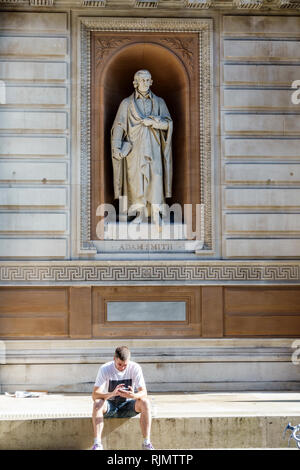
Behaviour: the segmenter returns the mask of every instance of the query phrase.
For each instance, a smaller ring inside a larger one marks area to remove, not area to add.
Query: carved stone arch
[[[77,117],[77,125],[74,129],[73,149],[74,153],[73,178],[74,182],[72,196],[79,203],[73,212],[72,222],[76,228],[76,234],[72,248],[74,256],[83,257],[87,256],[94,260],[127,256],[127,248],[119,241],[101,241],[95,237],[95,228],[97,224],[96,210],[105,189],[100,180],[104,175],[103,167],[104,161],[99,158],[100,146],[105,145],[104,130],[101,136],[100,118],[104,104],[100,99],[100,82],[96,80],[97,75],[117,50],[134,43],[156,43],[169,49],[185,66],[189,83],[190,124],[189,133],[189,154],[179,153],[183,162],[189,162],[187,174],[178,173],[179,182],[183,181],[185,200],[200,207],[200,218],[201,238],[204,242],[196,243],[192,240],[190,244],[178,240],[153,248],[151,242],[128,248],[130,253],[134,250],[136,259],[143,259],[144,253],[152,259],[157,260],[157,252],[162,253],[165,259],[176,259],[186,253],[189,258],[197,260],[199,256],[215,256],[217,246],[216,241],[216,225],[215,208],[218,198],[214,196],[218,174],[215,157],[213,133],[214,127],[213,111],[214,107],[213,92],[214,87],[213,72],[213,20],[205,18],[188,19],[154,18],[118,18],[94,17],[78,17],[77,26],[80,37],[78,45],[77,87],[74,87],[75,112]],[[126,96],[132,91],[131,78]],[[164,95],[153,88],[157,94]]]
[[[91,174],[92,189],[91,218],[92,239],[95,239],[95,216],[98,205],[102,203],[116,203],[113,199],[113,180],[110,147],[110,133],[114,118],[121,100],[133,92],[133,76],[138,69],[149,69],[153,79],[152,91],[157,95],[163,97],[167,104],[174,123],[173,144],[173,197],[166,202],[170,204],[179,203],[182,207],[188,203],[195,204],[200,202],[199,122],[198,89],[198,36],[171,33],[159,34],[151,33],[137,34],[115,33],[110,35],[96,32],[91,37],[92,50],[91,63],[92,69],[91,84],[91,128],[92,144],[91,153],[92,157]]]

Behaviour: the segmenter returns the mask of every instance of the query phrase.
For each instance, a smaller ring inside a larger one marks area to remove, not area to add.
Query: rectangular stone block
[[[41,181],[45,182],[45,180],[49,181],[63,181],[67,179],[67,164],[63,162],[23,162],[18,160],[13,162],[9,161],[0,161],[0,181]]]
[[[231,258],[262,258],[260,259],[270,258],[274,259],[282,257],[297,258],[300,256],[300,239],[265,239],[259,238],[253,239],[248,238],[246,239],[227,239],[225,242],[225,256]],[[263,333],[265,334],[269,334],[269,330],[268,332]],[[292,334],[291,330],[288,334]],[[282,329],[280,334],[283,334]],[[298,324],[298,325],[300,329],[300,324]]]
[[[68,18],[67,13],[62,13],[58,12],[54,13],[31,12],[8,12],[2,11],[0,18],[0,26],[2,30],[7,31],[12,31],[10,30],[21,32],[21,31],[30,32],[66,32],[68,27]]]
[[[256,214],[250,213],[245,214],[237,213],[232,214],[224,214],[224,227],[225,233],[246,233],[269,232],[271,233],[276,232],[282,232],[286,233],[291,232],[300,232],[300,214],[280,213],[260,213]]]
[[[227,60],[251,60],[259,61],[263,60],[265,62],[276,61],[280,62],[285,61],[298,61],[298,53],[300,45],[300,41],[274,40],[260,40],[256,38],[252,40],[243,40],[239,39],[235,40],[224,40],[224,58]],[[287,17],[284,18],[284,24],[287,20]]]
[[[300,77],[300,65],[295,65],[291,66],[285,65],[250,65],[232,64],[228,65],[224,64],[224,82],[227,84],[259,84],[263,85],[274,84],[291,86],[296,77]]]
[[[300,183],[300,164],[295,163],[293,164],[290,163],[286,164],[283,163],[273,164],[274,163],[266,164],[255,163],[251,164],[230,163],[225,165],[225,179],[228,183],[232,182],[236,183],[240,182],[253,183],[263,183],[268,184],[276,182],[277,183]]]
[[[28,187],[21,188],[15,187],[11,188],[7,187],[0,187],[0,206],[60,206],[64,207],[67,203],[67,192],[66,188],[48,188],[44,187],[26,188]]]
[[[63,131],[67,129],[67,112],[59,112],[53,111],[53,112],[9,111],[2,111],[0,114],[0,129],[19,130],[56,131]]]
[[[298,139],[255,139],[236,139],[226,138],[224,145],[224,152],[226,157],[258,157],[289,158],[287,157],[296,158],[300,158],[300,147]]]
[[[3,104],[10,105],[16,105],[23,106],[21,105],[38,106],[61,106],[67,104],[67,88],[62,86],[61,87],[31,86],[5,86],[5,96]]]
[[[296,16],[260,16],[236,15],[234,16],[228,15],[223,16],[223,35],[258,35],[265,36],[269,35],[284,36],[290,36],[294,37],[300,35],[300,17]]]
[[[226,207],[243,208],[243,207],[260,208],[265,207],[272,208],[295,207],[300,207],[300,189],[276,188],[237,188],[235,189],[225,189],[225,203]]]
[[[26,57],[64,57],[67,53],[67,38],[55,37],[56,38],[47,37],[49,38],[39,37],[40,38],[32,37],[26,37],[8,36],[6,37],[0,37],[0,56],[4,57],[7,56],[13,57],[12,56],[25,58]]]
[[[28,213],[17,212],[13,213],[0,213],[0,232],[65,232],[67,229],[67,215],[63,213]]]
[[[224,107],[228,109],[233,109],[237,108],[242,109],[250,109],[254,108],[259,109],[265,108],[266,109],[291,109],[296,110],[296,105],[292,103],[292,96],[293,90],[252,89],[224,89]]]
[[[65,155],[67,152],[67,145],[65,137],[28,137],[14,136],[12,137],[0,137],[0,155],[5,155],[56,155],[54,156]]]
[[[0,258],[10,258],[14,259],[19,258],[49,258],[47,257],[56,258],[65,258],[67,255],[67,240],[63,239],[33,239],[25,238],[21,239],[1,238],[0,241]]]
[[[300,126],[300,115],[296,114],[292,115],[277,114],[270,114],[266,113],[262,114],[256,113],[247,114],[226,112],[223,116],[225,133],[240,133],[245,134],[250,133],[283,134],[298,133]]]
[[[67,64],[63,62],[22,62],[4,61],[0,63],[0,79],[5,80],[34,81],[63,81],[67,79]]]

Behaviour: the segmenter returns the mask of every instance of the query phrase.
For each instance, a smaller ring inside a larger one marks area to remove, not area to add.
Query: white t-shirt
[[[95,383],[95,387],[100,387],[103,394],[110,392],[114,390],[118,384],[125,384],[126,387],[131,386],[135,390],[141,387],[146,388],[142,370],[139,364],[133,361],[129,361],[127,366],[124,371],[120,371],[116,369],[114,361],[112,361],[107,363],[100,367],[97,375]],[[114,397],[110,399],[118,402],[122,402],[126,400],[126,398],[120,397]]]

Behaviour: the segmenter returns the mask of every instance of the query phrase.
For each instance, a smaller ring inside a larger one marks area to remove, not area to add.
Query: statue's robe
[[[158,97],[151,92],[149,94],[152,104],[146,114],[137,103],[137,92],[135,91],[132,95],[123,100],[120,105],[113,124],[111,138],[114,181],[114,197],[127,196],[128,208],[137,205],[149,206],[149,204],[165,204],[165,197],[172,197],[172,153],[171,140],[173,128],[173,123],[165,102],[162,98]],[[141,121],[147,117],[153,117],[157,119],[162,128],[156,129],[145,126]],[[120,159],[114,157],[116,150],[121,150],[124,149],[124,157]]]

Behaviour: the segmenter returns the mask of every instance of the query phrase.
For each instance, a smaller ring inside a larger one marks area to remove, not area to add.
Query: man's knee
[[[107,407],[106,406],[105,400],[100,399],[96,399],[98,400],[95,400],[93,405],[94,409],[97,414],[101,414],[105,413]]]
[[[136,400],[136,411],[140,412],[147,411],[150,409],[150,402],[148,398],[149,397],[143,397]]]

